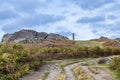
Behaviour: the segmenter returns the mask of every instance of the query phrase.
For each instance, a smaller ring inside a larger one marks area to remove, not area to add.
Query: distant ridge
[[[68,37],[53,33],[47,34],[49,33],[43,32],[37,32],[33,30],[30,30],[24,29],[22,30],[21,30],[12,34],[5,34],[2,39],[2,43],[16,42],[17,43],[38,43],[42,40],[68,40]]]

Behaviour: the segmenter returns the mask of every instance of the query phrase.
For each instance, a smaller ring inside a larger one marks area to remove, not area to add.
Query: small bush
[[[114,58],[110,64],[110,67],[111,69],[120,71],[120,57],[115,57],[117,58]]]

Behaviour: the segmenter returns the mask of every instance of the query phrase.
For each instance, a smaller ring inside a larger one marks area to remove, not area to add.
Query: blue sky
[[[71,33],[75,33],[76,40],[77,39],[86,40],[88,39],[97,38],[101,36],[105,36],[111,38],[113,38],[120,37],[120,8],[120,1],[118,0],[0,0],[0,39],[2,38],[3,34],[8,33],[12,33],[16,31],[18,31],[22,29],[32,29],[40,32],[57,33],[68,36],[70,39],[71,37]]]

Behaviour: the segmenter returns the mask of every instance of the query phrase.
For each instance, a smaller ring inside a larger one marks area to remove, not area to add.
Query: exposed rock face
[[[69,39],[67,37],[57,34],[53,33],[47,34],[49,33],[41,32],[37,32],[33,30],[21,30],[12,34],[5,34],[2,39],[2,42],[5,43],[11,42],[22,43],[30,43],[28,42],[33,43],[37,43],[41,41],[42,40],[64,40]]]
[[[12,34],[5,34],[2,39],[2,42],[9,42],[9,40],[12,36]]]
[[[101,36],[100,39],[104,39],[105,40],[109,39],[109,38]]]

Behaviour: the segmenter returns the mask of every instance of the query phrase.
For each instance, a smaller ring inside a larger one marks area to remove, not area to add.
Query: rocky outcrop
[[[2,39],[2,42],[9,42],[9,40],[12,36],[12,34],[5,34]]]
[[[105,40],[109,40],[109,38],[101,36],[99,39]]]
[[[33,30],[27,30],[23,29],[25,30],[21,30],[12,34],[5,34],[2,39],[2,43],[16,42],[17,43],[38,43],[42,40],[67,40],[68,38],[64,36],[58,34],[52,33],[49,34],[44,32],[37,32]]]

